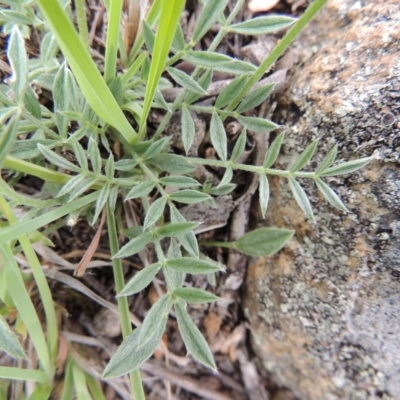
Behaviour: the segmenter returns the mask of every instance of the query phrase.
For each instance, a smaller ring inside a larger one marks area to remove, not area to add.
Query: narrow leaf
[[[152,234],[150,232],[146,232],[142,234],[135,238],[130,241],[125,245],[115,254],[114,258],[125,258],[138,253],[140,251],[150,242],[152,238]]]
[[[146,20],[142,20],[142,29],[144,41],[146,46],[150,53],[153,53],[154,49],[155,37],[155,35],[153,31]]]
[[[53,95],[54,106],[55,116],[58,132],[61,137],[65,139],[67,136],[67,134],[69,119],[61,113],[69,110],[69,106],[71,93],[67,89],[67,66],[64,62],[60,67],[55,77],[52,91]]]
[[[173,294],[179,297],[185,301],[196,304],[208,303],[217,301],[219,298],[213,294],[205,290],[200,289],[196,288],[178,288],[173,291]]]
[[[193,143],[193,141],[195,137],[195,125],[192,117],[188,109],[186,107],[182,109],[181,119],[182,139],[182,140],[186,154],[189,151]]]
[[[118,297],[133,295],[138,293],[147,287],[152,281],[157,274],[161,267],[161,263],[156,263],[146,266],[140,271],[131,279],[117,296]]]
[[[195,81],[188,75],[182,71],[179,70],[175,68],[168,68],[167,70],[168,72],[171,76],[179,85],[188,90],[192,92],[200,94],[204,94],[206,93],[204,89]]]
[[[337,154],[337,145],[333,145],[335,146],[330,150],[317,169],[315,173],[318,175],[325,171],[328,168],[332,165],[336,158]]]
[[[7,322],[1,314],[0,316],[0,349],[15,358],[25,359],[27,358],[23,349],[17,337],[13,331],[10,328],[7,323]]]
[[[172,305],[172,301],[171,294],[167,293],[156,301],[147,314],[143,322],[139,337],[139,344],[141,344],[147,340],[147,336],[155,330],[159,330],[160,328],[164,331],[165,327],[163,327],[161,322],[161,328],[160,326],[160,320],[162,321],[163,317],[168,315],[171,309]]]
[[[233,176],[233,172],[232,168],[228,167],[225,171],[224,175],[221,181],[217,187],[217,189],[222,188],[220,187],[224,187],[227,185],[231,182]]]
[[[110,180],[114,178],[115,171],[114,162],[114,158],[112,153],[111,152],[106,162],[105,170],[107,178],[110,179]]]
[[[210,85],[212,81],[213,71],[209,69],[198,79],[198,84],[205,90],[207,90]],[[185,102],[188,104],[191,104],[197,100],[202,96],[200,95],[192,92],[188,92]]]
[[[143,227],[143,229],[147,229],[150,226],[156,223],[163,213],[166,205],[166,198],[162,197],[153,202],[153,203],[149,208],[147,211],[144,222]]]
[[[259,192],[259,197],[260,207],[263,218],[265,218],[265,216],[269,200],[269,193],[270,195],[268,179],[266,175],[261,173],[260,177]]]
[[[215,103],[215,108],[222,108],[229,104],[232,99],[237,97],[242,91],[249,78],[247,75],[241,75],[228,84],[221,92],[218,96]]]
[[[157,229],[157,234],[163,237],[175,237],[183,235],[191,231],[196,228],[199,224],[196,222],[180,222],[178,223],[172,223],[165,225],[162,227]]]
[[[182,28],[180,24],[179,23],[173,40],[172,46],[171,46],[174,53],[176,53],[183,50],[185,46],[184,36]]]
[[[159,154],[151,159],[149,162],[155,166],[163,171],[173,174],[186,174],[191,172],[196,168],[193,164],[185,158],[185,157],[173,154]]]
[[[195,257],[199,257],[199,252],[198,243],[194,233],[191,231],[179,237],[179,241],[188,253]],[[170,214],[171,222],[174,223],[186,222],[185,218],[182,215],[174,206],[170,206]]]
[[[103,186],[99,192],[98,199],[97,197],[95,208],[95,212],[92,220],[91,225],[95,224],[107,201],[110,195],[111,190],[110,183],[106,182]]]
[[[264,17],[258,17],[241,23],[235,24],[230,26],[229,30],[233,32],[245,35],[257,35],[273,33],[288,27],[294,23],[296,19],[288,17],[282,16],[266,16]]]
[[[349,212],[349,211],[343,203],[337,194],[324,182],[319,178],[315,179],[318,188],[324,196],[327,201],[334,207],[339,209],[345,212]]]
[[[155,186],[155,182],[149,180],[140,183],[132,188],[128,193],[125,199],[127,200],[129,199],[133,199],[148,195],[153,189]]]
[[[92,137],[89,139],[88,150],[88,155],[92,165],[93,171],[96,175],[100,175],[101,173],[102,164],[102,160],[98,146],[96,140],[95,141]]]
[[[320,172],[319,176],[334,176],[346,174],[351,173],[360,169],[369,164],[373,158],[374,157],[369,157],[365,158],[362,158],[357,160],[346,162],[343,163],[326,169],[321,173]]]
[[[86,175],[82,174],[78,174],[70,179],[61,189],[58,193],[57,196],[58,197],[64,196],[72,191],[74,191],[78,190],[86,179]]]
[[[224,126],[222,121],[218,114],[215,111],[212,115],[210,129],[211,142],[221,160],[226,161],[227,157],[227,138]]]
[[[269,148],[266,154],[263,165],[264,168],[270,168],[275,162],[279,154],[282,143],[284,138],[285,132],[281,132],[278,136],[273,142]]]
[[[19,117],[18,116],[14,116],[3,129],[1,132],[0,141],[0,171],[6,158],[12,146],[16,139],[17,130]]]
[[[176,314],[179,329],[188,352],[199,362],[214,371],[216,371],[216,367],[211,350],[203,336],[190,317],[181,301],[177,301],[174,306]]]
[[[217,264],[195,258],[183,257],[185,258],[181,258],[171,259],[166,260],[166,266],[178,270],[178,271],[190,274],[207,274],[213,272],[222,271],[221,267]]]
[[[85,151],[78,141],[74,140],[73,142],[72,140],[72,146],[74,153],[75,156],[79,164],[83,171],[88,171],[87,155]]]
[[[42,118],[41,107],[35,92],[34,91],[31,87],[31,86],[27,85],[25,91],[24,103],[26,108],[36,119],[41,120]]]
[[[192,178],[183,176],[167,176],[169,177],[164,177],[159,180],[161,184],[172,187],[177,188],[184,188],[200,186],[202,185],[199,182]]]
[[[136,328],[123,342],[118,348],[112,357],[105,369],[103,376],[104,379],[113,378],[121,376],[139,368],[141,364],[148,360],[157,348],[164,333],[168,317],[168,315],[164,315],[159,318],[156,329],[151,330],[146,336],[146,340],[139,345],[139,339],[141,332],[141,327]]]
[[[245,127],[250,131],[264,133],[269,132],[278,128],[278,125],[274,124],[273,122],[266,119],[254,117],[246,117],[238,116],[238,121]]]
[[[158,140],[151,144],[150,146],[145,152],[142,158],[145,160],[151,159],[167,148],[170,139],[168,138],[164,138],[159,140]]]
[[[229,1],[230,0],[221,0],[217,1],[208,1],[205,5],[197,21],[195,30],[193,34],[192,41],[193,43],[197,43],[209,30],[213,24],[217,21],[219,17],[223,12]]]
[[[13,89],[16,100],[17,99],[18,103],[22,104],[23,102],[25,91],[27,85],[28,69],[28,58],[26,52],[24,40],[22,35],[17,25],[14,25],[9,40],[8,45],[7,54],[10,64],[12,71],[12,75],[11,82]]]
[[[40,144],[37,145],[39,150],[42,154],[50,163],[67,170],[79,173],[81,172],[81,169],[64,158],[56,153],[50,150],[46,147]]]
[[[260,228],[246,234],[236,242],[235,248],[245,254],[251,256],[269,256],[279,251],[293,235],[294,231],[285,229],[271,228]]]
[[[147,118],[161,74],[162,74],[167,56],[169,51],[174,37],[181,13],[183,9],[185,2],[184,0],[175,0],[174,2],[164,1],[162,2],[159,22],[155,40],[154,49],[149,75],[148,83],[146,86],[145,100],[144,100],[142,117],[140,123],[140,136],[143,137],[145,132]]]
[[[299,156],[295,163],[290,170],[291,174],[297,171],[302,169],[310,160],[315,152],[316,148],[318,144],[318,140],[316,140],[306,147],[306,148]]]
[[[308,218],[313,222],[315,221],[311,205],[307,195],[304,190],[296,180],[292,177],[290,177],[289,180],[289,184],[295,199],[297,203],[307,217]]]
[[[188,189],[175,192],[174,192],[168,196],[171,200],[186,204],[194,204],[202,202],[206,200],[210,199],[210,196],[202,192],[197,191],[195,190]]]
[[[242,154],[244,152],[247,139],[247,134],[246,129],[243,129],[243,130],[236,142],[234,148],[232,152],[231,159],[232,162],[236,162]]]
[[[262,103],[269,97],[272,92],[274,88],[274,83],[270,83],[272,84],[267,84],[261,87],[256,89],[244,98],[237,108],[237,112],[241,114],[247,111],[251,110],[255,108]]]

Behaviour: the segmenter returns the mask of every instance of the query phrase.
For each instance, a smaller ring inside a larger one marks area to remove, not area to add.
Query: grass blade
[[[105,121],[117,129],[129,143],[133,143],[137,141],[137,135],[136,133],[124,115],[102,77],[85,46],[81,41],[72,23],[67,16],[58,1],[38,0],[38,4],[47,22],[50,26],[64,55],[65,56],[86,99],[93,110]]]
[[[172,42],[175,35],[176,28],[178,24],[181,12],[185,3],[185,0],[177,0],[173,2],[163,1],[162,5],[159,23],[154,46],[154,51],[149,74],[148,83],[146,87],[145,99],[144,100],[142,117],[140,122],[139,137],[142,138],[145,136],[145,131],[147,118],[161,74],[164,68],[166,59]]]

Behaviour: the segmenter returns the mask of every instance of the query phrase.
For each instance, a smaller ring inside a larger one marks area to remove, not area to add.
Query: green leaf
[[[139,336],[139,344],[141,344],[147,340],[147,336],[152,334],[150,333],[156,330],[160,329],[160,318],[162,321],[162,316],[168,316],[172,306],[172,301],[171,294],[167,293],[156,301],[147,314],[143,322]],[[163,333],[165,326],[161,328]]]
[[[83,171],[88,172],[87,154],[83,148],[77,140],[73,140],[75,141],[72,141],[72,146],[74,153],[75,156],[79,164]]]
[[[228,194],[232,192],[236,187],[236,185],[231,183],[230,183],[222,186],[214,187],[210,189],[209,193],[214,196],[220,196]]]
[[[242,154],[244,152],[247,139],[247,134],[246,129],[243,129],[243,130],[236,142],[234,148],[232,152],[231,159],[232,162],[236,162]]]
[[[22,35],[17,25],[14,25],[11,34],[9,38],[8,45],[7,54],[10,64],[12,70],[11,85],[13,89],[15,98],[19,104],[23,104],[24,96],[27,84],[28,70],[28,58],[26,52],[24,40]]]
[[[171,47],[174,53],[176,53],[183,50],[185,47],[184,36],[182,28],[180,24],[179,23],[174,37],[173,42]]]
[[[148,161],[161,170],[173,174],[186,174],[191,172],[196,168],[193,164],[185,158],[185,157],[173,154],[160,154]]]
[[[40,120],[42,119],[41,107],[37,97],[35,93],[32,88],[28,85],[27,84],[25,91],[24,103],[27,110],[36,118]]]
[[[242,91],[249,78],[247,75],[241,75],[228,84],[221,92],[218,96],[216,100],[215,107],[218,108],[222,108],[229,104],[232,99],[237,97]]]
[[[88,147],[88,156],[91,162],[93,170],[94,173],[99,176],[101,173],[102,164],[102,160],[98,146],[96,140],[95,140],[91,137],[90,136]]]
[[[316,182],[318,188],[324,196],[325,198],[332,206],[345,212],[349,212],[349,211],[343,203],[337,194],[324,182],[319,178],[316,178],[315,182]]]
[[[222,187],[226,187],[231,181],[233,176],[233,172],[232,168],[228,167],[229,168],[226,168],[224,175],[221,181],[217,187],[217,189],[221,188]]]
[[[117,296],[118,297],[133,295],[138,293],[144,289],[150,284],[161,268],[161,263],[155,263],[145,267],[140,271],[131,279]]]
[[[84,44],[80,38],[67,14],[63,9],[59,1],[38,0],[37,2],[42,13],[56,38],[59,45],[71,68],[87,101],[95,113],[106,122],[116,128],[130,144],[138,140],[136,133],[131,125],[124,115],[102,77]]]
[[[270,168],[275,162],[279,154],[282,143],[284,138],[285,132],[281,132],[278,136],[273,142],[270,146],[266,154],[263,165],[263,168]]]
[[[61,188],[56,197],[60,197],[65,195],[69,193],[74,190],[78,190],[86,179],[87,178],[85,174],[78,174],[70,179],[65,185]]]
[[[118,251],[113,258],[125,258],[133,255],[136,254],[144,248],[152,239],[152,235],[150,232],[146,232],[131,240]]]
[[[212,115],[210,129],[211,142],[221,160],[226,161],[227,157],[227,138],[224,126],[222,121],[218,114],[215,111]]]
[[[192,146],[195,135],[195,125],[192,117],[188,109],[186,107],[182,109],[181,119],[182,139],[182,140],[186,154],[189,151],[191,146]]]
[[[200,41],[201,38],[208,32],[211,27],[218,19],[223,12],[227,5],[230,0],[220,0],[216,1],[208,1],[205,5],[197,21],[195,29],[193,34],[192,41],[194,44]]]
[[[8,354],[14,358],[27,359],[24,351],[15,333],[11,330],[6,321],[0,313],[0,349]]]
[[[254,117],[243,117],[239,115],[237,119],[246,129],[255,132],[265,133],[274,130],[279,127],[279,126],[273,123],[273,122],[266,119]]]
[[[73,164],[61,156],[50,150],[46,147],[40,144],[37,145],[39,150],[46,159],[52,164],[64,169],[75,172],[80,173],[81,169],[77,166]]]
[[[158,154],[159,154],[166,148],[168,144],[170,139],[168,138],[164,138],[159,140],[158,140],[151,144],[149,148],[147,149],[143,155],[143,160],[148,160],[154,157]]]
[[[188,253],[195,257],[199,257],[199,252],[198,243],[194,233],[191,231],[179,237],[179,241]],[[186,222],[186,220],[179,211],[175,207],[170,205],[170,214],[171,222],[174,223]]]
[[[222,72],[231,73],[237,75],[256,71],[256,67],[246,62],[236,59],[232,58],[228,56],[217,53],[201,51],[190,51],[185,54],[184,59],[186,61],[197,66],[208,68],[212,68],[218,71]]]
[[[196,228],[199,224],[196,222],[181,222],[177,223],[172,223],[165,225],[162,227],[157,229],[157,233],[159,236],[166,237],[175,237],[183,235],[191,231]]]
[[[317,169],[315,173],[317,175],[321,174],[323,172],[332,165],[336,158],[337,154],[337,145],[333,145],[335,146],[330,150]]]
[[[259,17],[240,23],[232,25],[229,28],[230,31],[244,35],[259,35],[272,33],[283,29],[293,24],[297,20],[289,17],[281,16],[266,16],[264,17]]]
[[[97,178],[95,177],[86,177],[84,178],[86,179],[82,180],[79,179],[80,183],[78,184],[75,183],[73,188],[70,187],[68,191],[69,195],[68,202],[70,202],[82,194],[93,186],[97,180]],[[68,183],[72,181],[79,176],[78,174],[77,176],[71,179],[65,186],[69,184]],[[71,185],[72,187],[72,182]],[[62,195],[57,195],[60,196]]]
[[[272,84],[267,84],[254,90],[249,94],[245,97],[239,105],[236,111],[241,114],[247,111],[255,108],[262,103],[269,97],[273,90],[275,85],[274,83],[270,83]]]
[[[210,85],[212,81],[213,71],[209,69],[209,70],[205,71],[203,75],[198,79],[198,84],[205,90],[207,90]],[[198,100],[201,96],[201,95],[191,92],[187,93],[185,103],[190,104]]]
[[[188,90],[192,92],[200,94],[204,94],[206,93],[204,89],[195,81],[188,75],[185,73],[175,68],[167,68],[167,71],[171,76],[179,85]]]
[[[300,155],[290,170],[291,173],[297,172],[297,171],[302,169],[310,160],[314,154],[317,146],[318,144],[318,140],[316,140],[306,147],[306,148]]]
[[[169,291],[182,287],[186,276],[187,275],[171,268],[164,268],[163,272],[167,285]],[[175,239],[170,240],[170,244],[167,255],[167,258],[178,258],[183,257],[180,250],[180,246]]]
[[[210,196],[202,192],[195,190],[187,189],[185,189],[180,191],[174,192],[169,195],[170,200],[171,200],[186,204],[194,204],[202,202],[207,200],[210,199]]]
[[[162,215],[164,211],[166,204],[166,198],[162,197],[152,203],[152,204],[147,211],[146,214],[143,226],[143,229],[145,229],[154,224],[155,224]]]
[[[12,118],[2,130],[0,133],[0,171],[6,158],[16,138],[17,131],[19,120],[19,116],[13,116]]]
[[[336,166],[331,167],[326,169],[321,173],[320,172],[319,176],[334,176],[346,174],[351,173],[360,169],[369,164],[373,158],[374,157],[368,157],[366,158],[362,158],[357,160],[345,162]]]
[[[116,204],[118,197],[119,187],[116,185],[111,188],[111,189],[108,200],[108,203],[111,211],[114,212]]]
[[[192,320],[189,314],[188,314],[182,301],[177,301],[174,306],[179,329],[187,350],[197,361],[216,372],[216,367],[212,353],[206,341],[201,333]]]
[[[183,257],[185,258],[168,259],[165,263],[166,266],[178,270],[178,271],[190,274],[207,274],[213,272],[222,271],[221,267],[217,264],[195,258]]]
[[[262,214],[263,218],[265,218],[265,216],[269,200],[269,193],[270,195],[268,179],[266,175],[261,173],[260,177],[259,192],[259,197],[260,207]]]
[[[112,153],[111,152],[106,162],[105,170],[107,178],[110,179],[110,180],[114,178],[115,171],[114,162],[114,158]]]
[[[121,376],[139,368],[141,364],[148,360],[157,348],[164,333],[168,317],[168,314],[159,317],[157,325],[149,333],[147,331],[146,340],[141,343],[139,341],[142,327],[136,328],[123,342],[118,348],[107,365],[103,374],[103,379],[113,378]]]
[[[291,189],[295,199],[297,203],[307,217],[308,218],[313,222],[315,222],[313,213],[311,205],[306,193],[305,192],[297,181],[292,177],[290,177],[289,180],[289,185]]]
[[[235,248],[246,255],[253,256],[269,256],[279,251],[293,235],[294,231],[285,229],[271,228],[260,228],[246,234],[235,243]]]
[[[153,53],[154,49],[155,37],[155,35],[153,31],[145,19],[142,22],[142,29],[144,41],[146,46],[150,53]]]
[[[159,182],[163,185],[176,188],[180,188],[197,187],[202,185],[199,182],[192,178],[183,176],[167,176],[169,177],[164,177],[159,179]]]
[[[165,99],[163,95],[159,89],[156,89],[155,95],[154,96],[154,100],[155,104],[164,109],[167,111],[172,113],[172,111]]]
[[[69,119],[61,113],[69,110],[70,98],[71,94],[67,87],[67,66],[64,62],[60,67],[55,77],[52,90],[56,123],[59,135],[65,139],[67,136],[68,129]]]
[[[162,73],[164,69],[165,62],[167,58],[179,21],[180,16],[186,0],[175,0],[174,2],[164,1],[162,2],[159,22],[154,46],[154,50],[147,83],[142,116],[140,123],[140,135],[143,139],[147,123],[147,119],[157,86]]]
[[[96,222],[106,203],[110,195],[111,190],[110,183],[106,182],[103,186],[101,190],[99,191],[99,195],[96,201],[95,210],[95,212],[91,223],[92,227]]]
[[[155,182],[148,180],[143,182],[142,182],[132,188],[126,196],[125,200],[129,199],[133,199],[148,195],[153,189],[155,186]]]
[[[213,294],[205,290],[194,288],[176,288],[172,293],[185,301],[196,304],[208,303],[217,301],[219,298]]]

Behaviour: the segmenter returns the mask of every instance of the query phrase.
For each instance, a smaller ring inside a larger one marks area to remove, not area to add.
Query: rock
[[[314,160],[319,162],[335,142],[339,145],[338,160],[343,161],[375,154],[376,160],[358,173],[324,179],[337,192],[351,212],[347,215],[332,208],[317,191],[312,182],[304,179],[300,182],[308,193],[316,215],[317,224],[310,224],[299,210],[284,179],[270,179],[271,195],[267,219],[262,224],[297,230],[294,238],[276,257],[255,259],[250,264],[245,284],[244,311],[251,325],[252,346],[275,385],[289,390],[299,399],[321,400],[356,399],[400,399],[400,233],[400,9],[398,0],[351,1],[347,0],[330,0],[326,8],[304,33],[296,46],[299,60],[286,92],[280,98],[280,111],[275,120],[288,128],[279,167],[286,168],[294,162],[294,156],[303,150],[313,139],[320,138],[320,143]]]

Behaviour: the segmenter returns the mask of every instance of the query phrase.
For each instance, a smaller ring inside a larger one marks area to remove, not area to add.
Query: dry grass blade
[[[95,235],[87,250],[79,263],[76,267],[74,272],[74,276],[80,277],[84,275],[87,267],[97,249],[106,217],[106,212],[104,207],[102,214],[101,220],[99,226]]]
[[[124,42],[127,54],[129,54],[135,41],[139,28],[141,21],[141,0],[124,0],[123,5],[123,22],[124,38]]]
[[[46,276],[52,279],[56,280],[69,286],[75,290],[80,292],[99,304],[107,308],[119,316],[119,311],[117,306],[104,299],[92,291],[83,284],[76,279],[70,276],[56,270],[52,269],[44,269],[43,271]],[[130,313],[130,320],[133,324],[137,326],[141,325],[141,323],[137,317]]]

